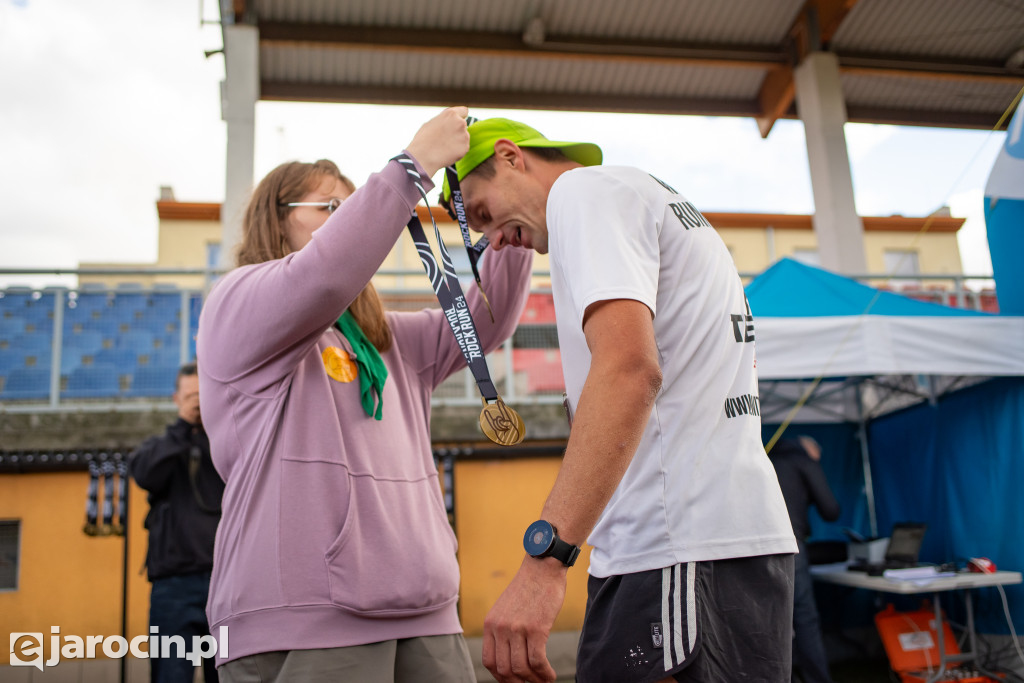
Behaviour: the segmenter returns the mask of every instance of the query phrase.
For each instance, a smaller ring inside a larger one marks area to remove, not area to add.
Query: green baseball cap
[[[476,121],[467,127],[471,137],[469,150],[466,155],[456,162],[455,167],[460,181],[478,166],[493,155],[495,142],[501,139],[506,139],[523,148],[558,148],[570,159],[586,166],[600,165],[602,161],[602,150],[594,143],[585,143],[554,141],[548,139],[535,129],[523,123],[503,118],[492,118]],[[442,192],[443,198],[447,201],[450,197],[451,192],[445,176]]]

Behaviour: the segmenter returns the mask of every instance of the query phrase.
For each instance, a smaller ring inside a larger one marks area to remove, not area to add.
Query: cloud
[[[52,0],[46,2],[0,1],[0,90],[4,95],[0,125],[0,265],[67,265],[67,261],[148,261],[156,257],[156,201],[159,185],[171,185],[182,201],[223,201],[226,130],[219,109],[219,82],[223,77],[223,56],[205,59],[202,51],[222,46],[217,27],[200,27],[194,5],[188,3]],[[761,138],[752,119],[505,110],[474,110],[476,116],[506,115],[524,120],[550,136],[601,144],[607,163],[636,165],[671,183],[704,211],[812,213],[813,203],[802,123],[779,120],[767,140]],[[975,132],[850,124],[846,126],[858,208],[864,215],[926,215],[948,201],[947,195],[981,188],[1002,137]],[[256,180],[283,160],[332,158],[359,184],[405,146],[423,121],[437,112],[436,107],[385,107],[362,105],[259,102],[256,111]],[[966,228],[960,232],[963,254],[987,252],[981,232]]]
[[[144,261],[155,258],[157,220],[154,202],[160,185],[180,180],[197,195],[220,200],[223,184],[224,137],[218,107],[216,64],[203,61],[201,44],[205,41],[191,7],[172,9],[179,4],[121,3],[108,0],[88,3],[61,2],[39,3],[0,17],[5,26],[0,43],[0,89],[6,96],[0,115],[0,182],[6,195],[0,205],[0,257],[5,265],[43,264],[47,254],[74,255],[75,260]]]
[[[983,188],[974,188],[950,196],[949,205],[954,216],[967,218],[957,235],[964,272],[970,275],[992,275],[991,256],[987,240],[987,229],[984,213]]]

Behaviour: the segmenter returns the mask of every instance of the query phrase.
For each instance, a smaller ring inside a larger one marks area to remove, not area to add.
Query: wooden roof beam
[[[575,111],[751,117],[757,113],[755,103],[738,100],[640,96],[623,97],[615,94],[562,93],[543,91],[518,91],[494,89],[446,88],[310,83],[265,80],[261,82],[261,99],[270,101],[347,102],[369,104],[395,104],[419,106],[450,106],[454,101],[472,107]]]
[[[832,39],[842,22],[858,0],[807,0],[790,29],[787,42],[792,54],[793,64],[799,64],[809,53],[820,50]],[[765,77],[758,98],[760,113],[756,118],[762,138],[767,137],[776,120],[785,116],[795,100],[795,88],[792,65],[782,65],[773,68]]]

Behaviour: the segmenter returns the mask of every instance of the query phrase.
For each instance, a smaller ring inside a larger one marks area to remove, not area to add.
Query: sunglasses
[[[293,202],[280,204],[281,206],[294,207],[308,206],[326,208],[329,214],[332,214],[341,204],[343,200],[338,198],[332,198],[328,201],[324,202]]]

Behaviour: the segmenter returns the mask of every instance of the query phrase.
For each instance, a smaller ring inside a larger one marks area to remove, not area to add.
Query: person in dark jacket
[[[795,564],[794,587],[794,623],[793,662],[805,683],[832,683],[819,625],[819,620],[812,589],[806,541],[810,533],[808,510],[811,505],[815,506],[821,518],[829,522],[839,518],[840,508],[820,466],[821,448],[815,440],[805,435],[796,439],[779,441],[769,454],[777,474],[799,548]]]
[[[156,626],[159,636],[182,636],[185,646],[182,655],[190,651],[194,638],[210,634],[205,610],[211,573],[215,534],[220,518],[220,505],[225,485],[212,464],[208,438],[201,421],[196,363],[179,368],[173,399],[178,408],[178,420],[167,427],[165,434],[148,439],[132,454],[129,465],[131,476],[147,492],[150,510],[144,523],[150,534],[146,562],[148,577],[152,584],[150,604],[150,633]],[[152,683],[192,683],[194,672],[193,663],[172,650],[171,657],[161,648],[161,658],[150,658]],[[203,659],[204,675],[207,683],[218,680],[213,658]]]

